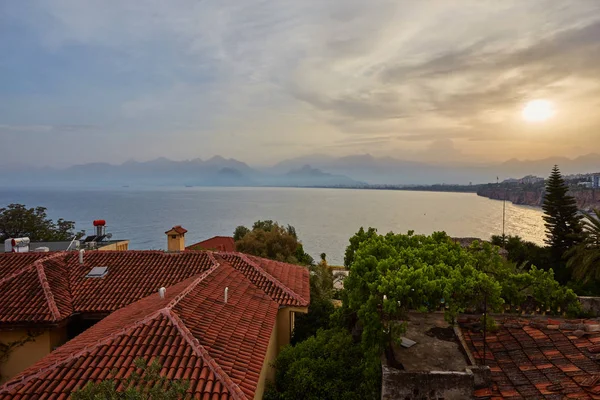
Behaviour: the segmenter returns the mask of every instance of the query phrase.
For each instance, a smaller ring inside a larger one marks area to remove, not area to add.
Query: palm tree
[[[583,228],[584,240],[579,244],[570,249],[567,253],[568,260],[567,265],[573,272],[573,277],[580,280],[584,283],[588,283],[592,280],[600,280],[600,210],[595,209],[590,213],[584,212],[585,218],[583,222]]]

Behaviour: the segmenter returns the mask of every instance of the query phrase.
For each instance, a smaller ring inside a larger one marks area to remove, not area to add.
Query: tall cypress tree
[[[581,217],[578,213],[578,209],[574,198],[567,194],[568,188],[561,174],[557,165],[555,165],[547,182],[545,196],[542,208],[545,214],[543,217],[545,224],[547,237],[545,241],[551,250],[555,260],[560,260],[566,251],[574,245],[581,241],[582,231]]]

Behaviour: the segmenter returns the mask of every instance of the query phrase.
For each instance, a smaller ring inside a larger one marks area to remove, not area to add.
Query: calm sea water
[[[217,235],[231,235],[237,225],[250,226],[256,219],[272,219],[295,227],[308,252],[316,258],[325,251],[331,264],[342,264],[344,250],[350,237],[361,227],[376,227],[381,234],[391,231],[402,233],[411,230],[426,234],[442,230],[453,236],[489,238],[493,234],[502,233],[502,202],[479,197],[473,194],[402,191],[288,188],[178,188],[60,189],[12,189],[0,188],[0,207],[15,202],[30,206],[46,206],[51,219],[63,218],[75,221],[78,229],[85,229],[88,234],[93,233],[92,220],[104,218],[107,222],[107,231],[113,233],[115,239],[129,239],[132,249],[162,249],[166,247],[165,231],[178,223],[188,229],[185,242],[189,244]],[[541,210],[506,203],[506,232],[539,243],[543,241],[544,229]]]

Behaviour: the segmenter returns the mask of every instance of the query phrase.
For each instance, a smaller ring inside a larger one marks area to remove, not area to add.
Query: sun
[[[527,102],[522,111],[522,116],[525,121],[532,122],[543,122],[548,120],[554,116],[555,112],[554,104],[550,101],[541,99],[538,99]]]

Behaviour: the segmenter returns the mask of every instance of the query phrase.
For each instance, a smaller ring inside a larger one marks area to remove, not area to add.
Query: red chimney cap
[[[94,220],[93,223],[94,226],[104,226],[106,225],[106,221],[104,220]]]

